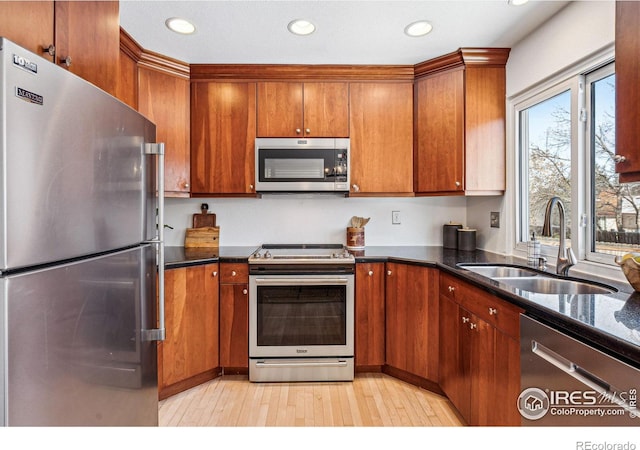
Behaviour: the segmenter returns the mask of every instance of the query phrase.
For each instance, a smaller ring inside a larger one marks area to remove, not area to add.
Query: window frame
[[[523,158],[528,159],[528,152],[524,155],[520,153],[522,139],[520,121],[520,112],[571,88],[571,114],[573,123],[571,131],[571,147],[572,165],[571,184],[579,188],[573,188],[571,195],[572,248],[579,260],[572,270],[590,273],[597,271],[599,275],[609,278],[620,278],[620,268],[613,263],[613,258],[596,257],[591,250],[590,236],[591,230],[591,203],[589,199],[591,194],[591,158],[590,154],[591,146],[587,128],[586,110],[586,75],[591,74],[614,62],[614,45],[610,44],[566,68],[508,98],[507,103],[509,114],[507,118],[508,141],[511,148],[509,166],[513,168],[513,174],[508,180],[511,193],[506,200],[511,210],[510,236],[512,253],[515,257],[527,258],[528,224],[528,189],[522,189],[522,183],[526,181],[523,177]],[[541,255],[545,257],[550,265],[555,265],[559,248],[551,246],[542,246]],[[524,190],[526,199],[521,200],[521,194]]]

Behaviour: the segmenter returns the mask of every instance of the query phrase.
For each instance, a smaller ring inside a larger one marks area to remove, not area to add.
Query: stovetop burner
[[[266,244],[252,254],[249,260],[249,264],[264,263],[289,263],[293,264],[300,263],[311,263],[326,264],[334,262],[345,263],[355,263],[355,257],[348,251],[344,245],[338,244]]]

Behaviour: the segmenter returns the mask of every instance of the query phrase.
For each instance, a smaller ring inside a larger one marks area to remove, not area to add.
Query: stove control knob
[[[260,252],[261,251],[257,251],[251,256],[254,258],[259,259],[261,257]]]
[[[263,258],[268,259],[272,257],[271,253],[267,250],[264,255]]]

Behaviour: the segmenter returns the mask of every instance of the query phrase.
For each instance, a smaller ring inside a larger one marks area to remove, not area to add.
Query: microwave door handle
[[[604,398],[616,404],[636,416],[640,416],[640,411],[623,400],[619,394],[619,390],[613,387],[608,383],[590,372],[546,347],[533,339],[531,343],[532,352],[537,356],[543,359],[578,381],[597,392]]]

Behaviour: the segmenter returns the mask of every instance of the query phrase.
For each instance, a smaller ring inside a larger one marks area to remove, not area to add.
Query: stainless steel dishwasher
[[[522,426],[640,426],[640,412],[637,405],[637,390],[640,383],[640,370],[525,315],[521,315],[521,393],[518,399],[518,408],[522,416]]]

